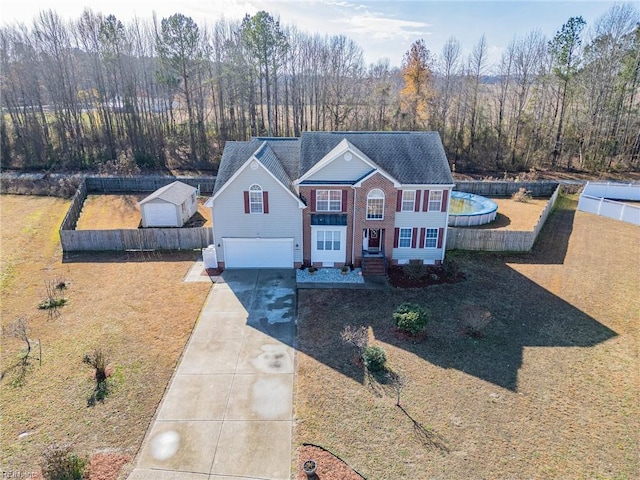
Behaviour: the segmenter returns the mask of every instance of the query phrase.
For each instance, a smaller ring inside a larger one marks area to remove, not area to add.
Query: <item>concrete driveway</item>
[[[292,407],[293,395],[295,312],[295,270],[227,270],[213,287],[173,377],[146,436],[129,480],[176,480],[289,479],[291,464]]]

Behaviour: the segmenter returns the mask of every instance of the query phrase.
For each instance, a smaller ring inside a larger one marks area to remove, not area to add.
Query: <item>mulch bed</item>
[[[317,465],[316,475],[309,478],[315,479],[328,480],[363,480],[365,479],[342,460],[326,450],[320,447],[306,444],[298,448],[297,455],[298,459],[296,463],[297,473],[296,480],[307,480],[307,476],[302,469],[304,462],[311,459],[315,461]]]
[[[132,457],[129,455],[117,453],[98,453],[91,456],[88,468],[89,473],[88,480],[116,480],[125,464],[131,461]],[[43,480],[43,475],[39,472],[33,476],[33,480]]]
[[[457,271],[448,274],[442,266],[425,266],[423,278],[410,278],[405,272],[404,268],[400,266],[390,266],[387,273],[389,283],[396,288],[422,288],[434,285],[460,282],[466,278],[465,272]]]

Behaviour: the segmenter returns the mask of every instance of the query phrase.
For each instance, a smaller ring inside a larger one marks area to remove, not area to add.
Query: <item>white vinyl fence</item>
[[[640,184],[602,183],[593,183],[589,182],[585,187],[580,197],[578,205],[578,210],[603,216],[637,225],[640,225],[640,204],[633,205],[624,201],[635,201],[640,202]]]

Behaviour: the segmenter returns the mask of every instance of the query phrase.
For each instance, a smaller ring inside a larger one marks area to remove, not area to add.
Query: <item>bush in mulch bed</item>
[[[412,265],[402,266],[390,266],[387,273],[389,282],[393,287],[400,288],[422,288],[435,285],[450,283],[456,283],[465,280],[466,276],[460,269],[459,265],[453,260],[446,258],[442,265],[421,265],[421,270],[419,275],[415,274],[416,267]]]

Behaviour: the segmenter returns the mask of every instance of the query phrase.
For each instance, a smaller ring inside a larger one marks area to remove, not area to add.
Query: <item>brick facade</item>
[[[301,185],[299,188],[299,194],[305,201],[308,207],[303,210],[303,265],[311,265],[311,243],[313,240],[311,237],[311,214],[316,213],[330,213],[328,212],[315,212],[311,204],[312,194],[312,190],[335,190],[346,191],[346,205],[343,209],[347,217],[346,246],[346,264],[352,263],[351,255],[352,247],[353,224],[352,220],[353,214],[353,188],[344,186],[309,186]],[[321,263],[316,263],[315,266],[321,266]],[[335,266],[342,266],[340,263]]]
[[[386,256],[390,258],[393,247],[393,241],[397,191],[394,187],[393,183],[379,173],[375,173],[372,177],[364,181],[361,186],[356,188],[340,186],[309,186],[301,185],[298,191],[307,204],[307,208],[303,210],[303,261],[305,265],[311,265],[311,214],[315,213],[311,207],[312,190],[322,190],[326,189],[346,191],[346,213],[347,217],[346,246],[346,263],[361,266],[363,239],[363,230],[369,228],[381,230],[383,246]],[[374,189],[379,189],[383,191],[385,196],[383,220],[366,220],[367,194]],[[354,215],[354,197],[356,202]]]
[[[355,235],[354,264],[360,267],[362,254],[363,234],[363,229],[381,229],[381,249],[384,245],[384,251],[387,258],[391,257],[393,247],[395,218],[397,191],[392,182],[379,173],[375,173],[374,175],[363,182],[360,188],[356,188],[356,212],[354,222]],[[367,206],[367,194],[374,189],[379,189],[383,191],[385,196],[384,207],[383,220],[367,220],[366,216]]]

